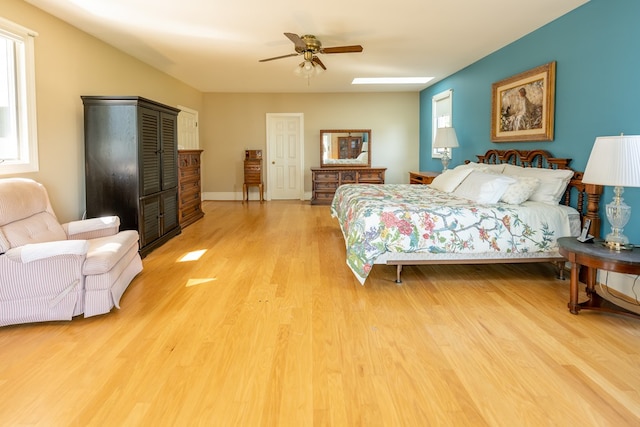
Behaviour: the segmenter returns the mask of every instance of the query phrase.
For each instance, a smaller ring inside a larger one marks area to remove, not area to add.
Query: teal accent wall
[[[453,89],[453,123],[461,147],[453,149],[451,167],[461,164],[465,159],[476,160],[475,155],[490,149],[546,149],[555,156],[572,158],[571,168],[583,171],[596,137],[621,134],[640,135],[640,0],[593,0],[422,91],[420,95],[420,170],[442,170],[439,159],[431,159],[431,97],[447,89]],[[491,85],[495,82],[552,61],[556,61],[555,136],[552,142],[523,142],[494,143],[490,142]],[[625,188],[624,201],[632,207],[632,218],[624,231],[632,243],[640,244],[640,188]],[[613,196],[612,188],[605,188],[601,209]],[[611,230],[602,209],[603,227],[601,231],[603,236]]]

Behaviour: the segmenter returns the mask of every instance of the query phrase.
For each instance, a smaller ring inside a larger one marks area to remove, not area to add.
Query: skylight
[[[432,77],[378,77],[376,78],[354,78],[351,84],[423,84],[428,82],[434,78]]]

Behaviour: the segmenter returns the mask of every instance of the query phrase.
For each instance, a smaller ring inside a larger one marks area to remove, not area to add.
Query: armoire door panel
[[[147,198],[142,199],[141,204],[142,209],[141,212],[142,217],[140,237],[141,241],[141,246],[146,246],[161,236],[161,229],[160,218],[161,214],[160,197],[156,196],[152,196]]]
[[[142,185],[143,183],[142,195],[149,195],[157,192],[161,190],[160,162],[159,137],[159,120],[160,116],[159,112],[145,108],[140,108],[140,122],[142,159]]]
[[[161,113],[160,117],[161,121],[160,134],[162,161],[162,190],[165,190],[176,187],[178,182],[177,137],[177,116]]]

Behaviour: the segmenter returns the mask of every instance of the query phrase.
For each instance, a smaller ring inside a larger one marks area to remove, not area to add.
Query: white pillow
[[[472,168],[457,168],[455,169],[448,169],[441,174],[435,177],[431,184],[430,183],[431,187],[446,192],[453,192],[460,184],[474,169]]]
[[[471,169],[482,170],[486,169],[484,164],[477,163],[475,162],[470,162],[468,163],[459,165],[454,168],[455,169]]]
[[[539,179],[531,177],[520,177],[516,178],[516,182],[509,185],[505,192],[500,199],[500,201],[510,204],[518,205],[529,199],[538,187],[540,183]]]
[[[471,174],[469,174],[453,193],[458,196],[483,204],[493,204],[498,202],[505,192],[510,184],[515,183],[516,179],[501,175],[490,173],[482,172],[474,170]]]
[[[486,164],[484,165],[486,169],[486,170],[491,172],[494,173],[502,174],[504,170],[505,164]]]
[[[462,169],[471,168],[477,170],[483,171],[484,172],[488,172],[500,174],[504,171],[504,164],[488,164],[472,162],[468,162],[470,163],[459,165],[454,169]]]
[[[570,180],[574,174],[573,170],[567,169],[526,168],[512,165],[506,165],[503,174],[512,177],[531,177],[539,179],[540,183],[534,192],[529,198],[529,200],[542,202],[553,205],[557,205],[560,201]]]

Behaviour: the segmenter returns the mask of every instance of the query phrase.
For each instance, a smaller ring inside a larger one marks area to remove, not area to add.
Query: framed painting
[[[552,141],[554,137],[554,111],[555,89],[555,76],[556,62],[554,61],[492,84],[492,105],[491,142],[500,142]]]

